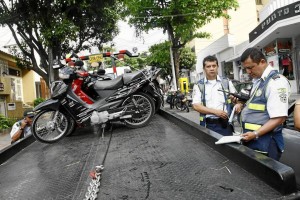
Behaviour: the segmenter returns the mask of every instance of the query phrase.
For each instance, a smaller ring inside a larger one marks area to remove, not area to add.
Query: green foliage
[[[71,50],[75,52],[82,50],[87,49],[91,46],[100,46],[104,43],[112,40],[114,36],[118,34],[117,22],[119,19],[119,5],[117,1],[111,0],[82,0],[57,0],[53,1],[37,0],[32,0],[12,1],[8,4],[6,0],[0,0],[0,25],[9,27],[18,46],[18,52],[14,52],[14,55],[27,62],[18,61],[18,65],[28,69],[32,69],[45,79],[46,83],[48,83],[49,66],[52,61],[52,57],[60,56],[63,53],[67,53]],[[40,63],[37,62],[35,54],[39,54]],[[32,65],[25,65],[29,60]]]
[[[12,127],[13,125],[17,120],[14,118],[8,118],[0,114],[0,129],[6,129]]]
[[[171,42],[176,70],[175,69],[177,80],[179,76],[179,70],[180,64],[179,60],[180,55],[179,50],[185,46],[190,41],[195,38],[206,38],[210,36],[208,32],[199,32],[199,29],[215,18],[224,17],[228,18],[229,17],[224,11],[235,8],[237,8],[238,4],[237,0],[178,0],[174,1],[166,0],[161,1],[145,0],[123,0],[122,13],[123,16],[129,16],[129,23],[133,25],[137,29],[137,33],[144,31],[148,31],[157,28],[163,29],[168,35]]]
[[[165,77],[172,74],[170,58],[170,46],[171,46],[170,42],[166,41],[166,42],[158,44],[151,46],[149,50],[150,54],[146,59],[148,65],[155,66],[156,66],[162,69],[162,76]],[[191,48],[187,47],[186,48],[182,48],[180,51],[180,56],[179,61],[181,69],[182,68],[188,69],[190,70],[196,63],[196,57],[194,52],[192,52]]]
[[[143,69],[146,65],[146,63],[145,58],[139,57],[129,57],[125,56],[123,62],[119,62],[117,66],[130,66],[133,71],[140,70],[138,69]]]
[[[191,48],[187,47],[180,49],[180,69],[182,69],[182,68],[190,70],[195,66],[196,62],[196,56],[194,52],[192,52]]]
[[[156,44],[150,47],[149,50],[150,54],[146,59],[147,64],[151,66],[155,66],[161,68],[162,70],[161,74],[163,78],[164,77],[165,77],[172,74],[172,70],[170,60],[170,46],[171,46],[170,42],[163,42],[165,43]]]
[[[39,98],[35,99],[33,103],[34,103],[34,107],[35,107],[39,104],[45,101],[45,99],[43,98]]]

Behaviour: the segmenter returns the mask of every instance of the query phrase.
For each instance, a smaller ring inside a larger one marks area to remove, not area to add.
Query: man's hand
[[[237,103],[235,106],[235,114],[239,114],[242,110],[243,108],[243,104],[241,103]]]
[[[27,120],[25,119],[24,118],[21,122],[21,128],[25,129],[23,128],[25,128],[27,124]]]
[[[247,132],[241,135],[243,141],[248,142],[256,138],[256,136],[254,132]]]
[[[219,117],[225,119],[229,118],[228,117],[227,113],[225,111],[221,110],[216,110],[214,114]]]

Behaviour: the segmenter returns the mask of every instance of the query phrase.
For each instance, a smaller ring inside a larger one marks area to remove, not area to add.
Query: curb
[[[197,138],[232,161],[244,169],[265,182],[272,187],[284,195],[292,194],[297,192],[297,188],[295,175],[294,170],[290,167],[272,159],[254,151],[246,146],[240,144],[234,143],[220,145],[216,145],[215,142],[222,137],[221,135],[204,127],[199,126],[199,125],[180,116],[174,113],[171,113],[163,109],[160,109],[159,112],[160,115],[170,121],[178,125],[189,134]]]

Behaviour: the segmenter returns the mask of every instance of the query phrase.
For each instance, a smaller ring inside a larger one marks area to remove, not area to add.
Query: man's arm
[[[280,125],[286,120],[286,116],[282,116],[284,117],[280,117],[272,118],[269,120],[261,127],[256,131],[256,133],[255,135],[254,131],[252,132],[248,132],[243,134],[242,136],[244,141],[248,141],[252,140],[256,138],[256,134],[257,134],[258,138],[259,137],[265,134],[270,132],[276,128],[276,127]]]
[[[257,137],[261,136],[270,132],[280,125],[286,120],[288,112],[288,95],[290,91],[290,87],[288,83],[285,79],[281,79],[271,80],[268,84],[268,90],[267,95],[266,95],[268,99],[267,106],[267,110],[270,117],[270,119],[261,127],[256,131]],[[248,132],[244,134],[243,135],[245,141],[249,141],[256,138],[256,136],[254,132]]]
[[[225,111],[211,108],[208,108],[199,103],[195,103],[197,104],[193,104],[194,111],[195,110],[199,112],[199,113],[206,114],[211,114],[215,115],[224,119],[227,119],[228,118],[228,114]]]
[[[298,130],[300,131],[300,100],[299,98],[296,102],[294,110],[294,127]]]
[[[16,122],[13,126],[11,131],[10,134],[12,141],[16,141],[20,139],[22,132],[23,132],[26,125],[26,123],[23,119],[21,123],[19,126],[19,122]]]

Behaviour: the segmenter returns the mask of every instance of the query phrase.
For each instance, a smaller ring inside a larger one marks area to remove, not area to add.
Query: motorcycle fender
[[[143,88],[143,91],[144,89],[145,93],[149,93],[150,95],[154,97],[158,97],[158,95],[156,95],[153,88],[148,84],[148,85]]]
[[[33,111],[36,111],[44,109],[52,109],[57,110],[61,104],[60,104],[59,100],[49,99],[39,104],[35,107],[34,107]]]

